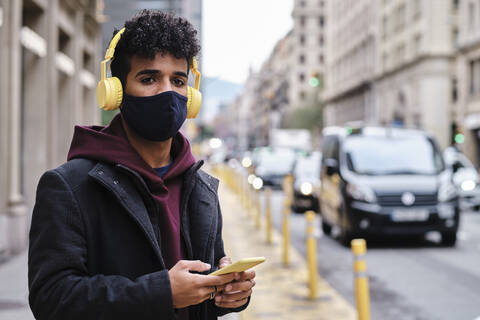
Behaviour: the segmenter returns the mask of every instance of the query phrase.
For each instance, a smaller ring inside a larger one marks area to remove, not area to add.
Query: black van
[[[333,225],[340,229],[340,240],[347,246],[353,237],[359,237],[389,235],[410,235],[421,236],[430,231],[440,231],[443,245],[453,246],[456,241],[456,235],[459,223],[459,211],[457,191],[452,181],[452,172],[445,165],[441,154],[433,137],[423,131],[397,128],[367,127],[355,129],[336,127],[328,127],[323,130],[323,145],[322,149],[320,203],[323,230],[325,234],[330,234]]]

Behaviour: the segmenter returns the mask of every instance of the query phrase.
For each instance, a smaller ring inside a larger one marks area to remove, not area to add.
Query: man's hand
[[[237,273],[233,273],[235,278],[232,282],[225,285],[223,291],[215,297],[215,302],[218,307],[227,308],[236,308],[244,305],[248,301],[248,297],[252,294],[252,289],[255,285],[255,271],[250,270],[243,272]],[[219,267],[220,269],[232,263],[231,259],[228,257],[224,257],[220,260]]]
[[[174,308],[182,308],[200,303],[210,298],[211,293],[216,291],[219,292],[224,290],[224,285],[233,281],[235,274],[232,273],[218,276],[214,276],[194,274],[189,272],[190,271],[204,272],[210,270],[210,265],[197,260],[195,261],[181,260],[175,264],[175,265],[169,272]]]

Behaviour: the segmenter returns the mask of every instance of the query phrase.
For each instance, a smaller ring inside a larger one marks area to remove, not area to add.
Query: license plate
[[[298,202],[299,205],[301,206],[308,207],[306,206],[311,206],[311,200],[307,199],[299,199]]]
[[[429,217],[429,211],[424,209],[400,209],[398,210],[394,210],[391,215],[391,219],[396,222],[415,221],[424,221],[428,219]]]

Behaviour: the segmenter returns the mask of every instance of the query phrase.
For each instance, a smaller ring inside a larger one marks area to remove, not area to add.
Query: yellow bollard
[[[307,224],[306,233],[307,237],[306,242],[307,254],[307,258],[309,278],[309,299],[314,301],[317,297],[317,281],[318,283],[317,274],[317,246],[315,237],[314,232],[314,223],[315,215],[314,211],[309,210],[305,214]]]
[[[242,171],[239,176],[239,180],[240,196],[240,202],[243,208],[245,208],[245,192],[244,175]]]
[[[248,195],[249,199],[248,203],[249,207],[249,217],[250,215],[253,219],[255,216],[255,203],[254,190],[251,184],[249,184],[248,187]]]
[[[289,256],[290,234],[289,224],[290,206],[290,200],[288,197],[284,200],[283,215],[283,264],[286,266],[290,265],[289,264]]]
[[[256,223],[255,221],[255,226],[258,230],[261,226],[261,211],[260,194],[260,190],[254,190],[255,198],[255,204],[256,210],[255,208],[256,213],[255,217]]]
[[[354,269],[355,293],[358,317],[358,320],[370,320],[369,303],[369,291],[368,278],[366,274],[366,263],[364,259],[366,252],[366,241],[363,239],[355,239],[351,241],[351,249],[354,256]]]
[[[271,189],[270,187],[266,187],[265,192],[265,209],[266,229],[266,242],[269,244],[273,243],[272,242],[272,224],[271,203]]]

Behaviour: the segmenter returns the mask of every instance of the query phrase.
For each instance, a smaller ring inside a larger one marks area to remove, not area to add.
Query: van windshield
[[[350,170],[359,174],[372,175],[418,174],[432,175],[437,174],[445,169],[441,156],[430,140],[425,137],[420,136],[412,137],[381,137],[351,136],[346,139],[344,146],[344,150],[346,157],[347,165]]]

